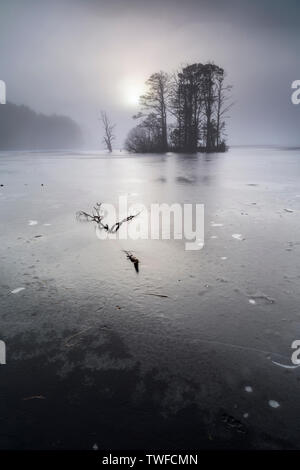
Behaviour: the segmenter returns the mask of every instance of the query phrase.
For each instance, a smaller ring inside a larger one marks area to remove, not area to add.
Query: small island
[[[226,115],[232,105],[229,94],[232,87],[225,83],[225,74],[224,69],[212,63],[195,63],[186,66],[171,75],[162,71],[152,74],[146,83],[147,92],[140,97],[141,111],[133,117],[140,122],[128,133],[125,145],[127,151],[135,153],[158,153],[172,151],[180,153],[211,152],[226,152],[225,129],[225,123]]]

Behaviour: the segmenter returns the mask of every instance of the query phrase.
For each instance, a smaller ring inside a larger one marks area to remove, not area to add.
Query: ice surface
[[[55,429],[55,442],[82,435],[81,418],[97,427],[100,415],[109,424],[113,413],[123,421],[121,445],[125,434],[143,446],[140,424],[142,415],[151,433],[161,425],[153,410],[165,417],[183,416],[182,431],[187,433],[189,446],[195,434],[188,429],[198,429],[197,439],[209,429],[215,429],[214,439],[224,439],[224,428],[218,428],[220,415],[223,411],[240,421],[245,410],[249,414],[247,440],[256,435],[261,448],[299,447],[300,409],[297,382],[299,370],[286,370],[277,364],[291,366],[292,340],[300,339],[299,314],[300,219],[296,217],[300,204],[294,194],[300,194],[300,152],[276,149],[236,149],[221,155],[112,155],[25,153],[0,155],[0,169],[5,187],[0,206],[1,241],[0,251],[1,273],[0,291],[1,335],[10,345],[17,374],[10,374],[2,391],[4,403],[11,404],[11,415],[18,424],[11,434],[12,446],[25,445],[24,432],[31,424],[41,445],[54,442],[50,430]],[[119,194],[139,193],[130,202],[139,202],[149,208],[153,202],[170,204],[203,203],[205,210],[205,245],[202,250],[187,252],[182,240],[98,240],[94,225],[77,223],[75,212],[90,207],[99,201],[117,204]],[[141,262],[138,276],[121,250],[133,251]],[[276,422],[268,401],[268,397],[276,398],[280,404],[280,422]],[[49,396],[48,400],[24,402],[19,398],[35,394]],[[97,435],[86,433],[86,446],[91,448],[103,431],[103,425]],[[204,431],[198,425],[197,416],[205,416],[208,409],[208,416]],[[226,442],[227,447],[241,442],[233,432]],[[10,296],[12,289],[26,286],[26,292]],[[176,179],[178,174],[196,182],[184,184]],[[62,406],[69,419],[70,429],[59,412]],[[10,429],[8,420],[2,416],[3,429]],[[224,227],[212,228],[210,221],[223,223]],[[66,347],[66,340],[82,331],[86,331],[76,337]],[[45,414],[47,408],[48,428],[40,417]],[[245,384],[254,388],[253,394],[244,390]],[[160,293],[169,297],[161,298],[146,293]],[[73,413],[72,402],[83,414]],[[282,210],[291,207],[296,214],[289,214]],[[31,220],[40,224],[31,227],[26,224]],[[241,216],[246,207],[248,216]],[[253,181],[257,186],[246,186]],[[105,435],[110,432],[105,425]]]

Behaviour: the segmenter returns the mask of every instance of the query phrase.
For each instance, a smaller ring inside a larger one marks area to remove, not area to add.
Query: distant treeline
[[[82,142],[82,137],[80,128],[71,118],[59,115],[46,115],[37,113],[26,106],[9,103],[0,105],[0,150],[21,150],[19,149],[34,150],[45,149],[45,150],[78,148]]]
[[[164,152],[170,150],[181,152],[195,152],[200,151],[213,152],[226,150],[225,133],[225,121],[226,115],[231,105],[228,100],[231,86],[225,84],[225,74],[223,68],[211,63],[203,64],[197,63],[184,67],[176,73],[171,75],[161,71],[150,76],[146,83],[148,91],[140,97],[141,111],[134,118],[140,121],[138,125],[130,131],[125,143],[126,149],[131,152]]]

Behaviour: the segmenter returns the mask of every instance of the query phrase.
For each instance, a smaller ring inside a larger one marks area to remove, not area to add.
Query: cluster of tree
[[[195,152],[200,151],[213,152],[226,150],[225,135],[225,117],[232,104],[228,103],[231,86],[226,85],[224,69],[212,63],[203,64],[197,63],[184,67],[175,74],[171,76],[164,72],[156,73],[150,76],[146,83],[148,91],[140,97],[141,111],[134,118],[139,120],[139,124],[129,132],[125,145],[126,149],[131,152],[163,152],[170,150],[181,152]],[[166,121],[170,117],[170,124]]]
[[[58,115],[50,115],[38,114],[26,106],[13,104],[8,102],[4,105],[0,105],[0,150],[18,150],[22,149],[31,150],[40,150],[67,149],[78,148],[82,143],[82,135],[79,126],[69,117]]]

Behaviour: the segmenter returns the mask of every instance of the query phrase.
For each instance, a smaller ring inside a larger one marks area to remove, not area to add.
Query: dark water
[[[188,156],[175,154],[148,156],[77,154],[1,153],[0,159],[0,218],[1,224],[0,337],[7,344],[7,365],[0,365],[0,449],[91,449],[95,443],[100,449],[127,448],[300,448],[300,368],[284,368],[277,364],[291,366],[291,343],[300,337],[300,220],[300,150],[237,147],[225,154]],[[80,224],[74,216],[79,209],[89,210],[96,201],[116,203],[119,196],[126,194],[130,202],[151,203],[201,203],[205,205],[205,247],[199,251],[185,252],[183,241],[172,240],[100,241],[95,235],[93,224]],[[121,249],[132,250],[141,261],[138,275]],[[16,288],[25,288],[15,294],[11,293]],[[232,234],[241,234],[240,241]]]

